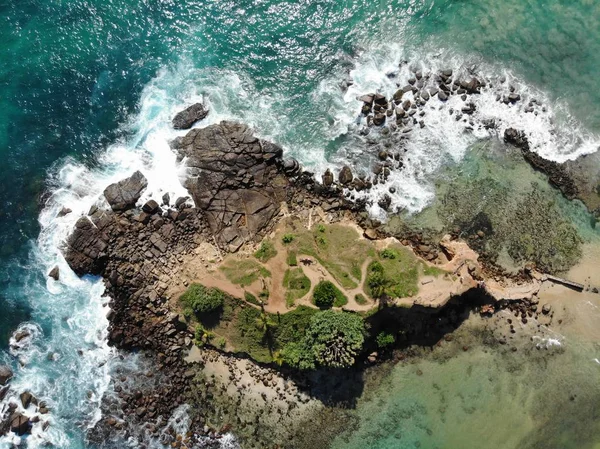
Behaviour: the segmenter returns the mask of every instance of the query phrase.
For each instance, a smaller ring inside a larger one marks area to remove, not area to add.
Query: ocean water
[[[361,171],[371,156],[357,133],[358,95],[374,89],[389,94],[409,76],[410,66],[432,71],[449,66],[459,73],[475,72],[492,80],[504,75],[524,97],[539,99],[546,107],[536,115],[495,103],[493,89],[478,98],[476,124],[493,117],[502,127],[524,125],[537,152],[558,162],[597,150],[600,145],[600,82],[596,74],[600,63],[600,5],[593,1],[563,2],[558,0],[456,1],[425,0],[387,1],[196,1],[0,0],[0,154],[4,162],[0,167],[0,348],[0,361],[11,364],[16,372],[11,399],[25,387],[50,404],[50,427],[43,433],[40,425],[23,441],[13,436],[0,440],[2,448],[14,443],[33,448],[49,444],[63,448],[86,448],[85,431],[99,419],[98,402],[108,388],[116,354],[105,342],[107,308],[99,279],[77,279],[67,268],[59,248],[75,220],[97,202],[104,186],[141,168],[151,182],[145,195],[182,194],[181,172],[167,142],[178,134],[169,128],[170,117],[185,105],[202,99],[212,111],[201,127],[228,118],[250,123],[261,136],[275,140],[291,155],[316,172],[348,162]],[[472,143],[495,136],[476,127],[472,133],[448,117],[448,106],[427,110],[427,127],[409,143],[410,160],[405,171],[390,180],[397,189],[393,206],[416,213],[433,202],[435,174],[448,162],[459,163]],[[61,281],[47,280],[46,273],[57,263],[61,269]],[[31,335],[18,343],[10,338],[16,329],[25,329]],[[60,208],[69,206],[74,212],[57,219]],[[341,82],[352,78],[354,85],[343,90]],[[382,211],[374,204],[370,213],[381,217]]]

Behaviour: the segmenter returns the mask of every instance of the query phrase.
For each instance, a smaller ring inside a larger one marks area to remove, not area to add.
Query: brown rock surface
[[[257,238],[279,212],[281,202],[285,201],[288,180],[281,170],[281,161],[282,149],[278,146],[254,137],[251,129],[244,125],[230,122],[223,122],[201,129],[193,129],[177,143],[177,149],[184,158],[190,170],[186,186],[198,208],[202,210],[218,243],[223,248],[234,252],[245,242]]]

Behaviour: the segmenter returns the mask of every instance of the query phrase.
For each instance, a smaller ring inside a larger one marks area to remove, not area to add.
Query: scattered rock
[[[349,166],[345,165],[340,171],[338,177],[340,184],[345,185],[346,185],[351,183],[353,179],[353,175],[351,170]]]
[[[9,366],[5,365],[0,365],[0,386],[3,386],[7,384],[9,380],[13,377],[13,372],[11,368]]]
[[[375,240],[378,238],[378,234],[376,230],[371,228],[369,228],[365,230],[363,234],[367,239],[371,240]]]
[[[116,183],[109,185],[104,191],[104,195],[107,201],[110,205],[113,211],[123,211],[133,208],[141,196],[141,194],[147,186],[147,181],[143,174],[139,171],[136,171],[132,176]]]
[[[173,118],[172,122],[174,129],[187,129],[191,128],[194,123],[205,118],[208,115],[209,111],[205,109],[201,103],[195,103],[184,110],[180,112]]]
[[[333,184],[334,180],[334,177],[332,172],[328,169],[327,168],[325,172],[322,176],[322,182],[324,186],[329,187]]]
[[[154,214],[155,213],[159,210],[159,206],[157,202],[155,200],[151,199],[152,200],[147,201],[142,207],[143,212],[150,214]]]
[[[552,309],[550,305],[548,304],[544,304],[542,308],[542,312],[544,315],[548,315],[551,311]]]
[[[48,274],[48,276],[58,282],[60,274],[58,266],[54,266]]]

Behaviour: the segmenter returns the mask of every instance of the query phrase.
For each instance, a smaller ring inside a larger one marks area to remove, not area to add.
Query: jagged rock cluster
[[[282,165],[282,149],[276,145],[256,138],[248,127],[241,124],[224,122],[218,125],[190,131],[186,136],[175,141],[173,146],[185,160],[189,171],[186,186],[198,208],[202,210],[212,232],[220,246],[232,251],[239,249],[242,244],[259,236],[279,212],[281,202],[286,200],[286,192],[289,182]]]
[[[111,301],[109,343],[123,349],[148,349],[155,367],[166,374],[144,393],[127,386],[126,378],[114,380],[114,389],[122,410],[117,413],[106,404],[106,416],[95,433],[100,435],[113,429],[119,431],[143,422],[149,434],[156,435],[175,408],[183,402],[189,390],[190,372],[186,369],[183,358],[193,341],[193,335],[183,318],[170,312],[166,291],[174,278],[183,256],[194,251],[202,241],[216,241],[223,251],[236,251],[245,241],[260,240],[271,227],[283,201],[293,208],[319,205],[329,211],[352,206],[341,198],[341,190],[322,186],[307,172],[302,173],[296,160],[282,160],[282,150],[278,146],[255,138],[247,126],[226,122],[200,129],[194,129],[173,143],[190,169],[186,185],[197,207],[191,207],[186,198],[179,198],[172,204],[167,194],[160,204],[152,198],[141,206],[137,204],[148,182],[139,172],[106,188],[104,196],[110,208],[94,205],[87,216],[79,218],[64,248],[65,259],[78,275],[91,274],[103,276]]]

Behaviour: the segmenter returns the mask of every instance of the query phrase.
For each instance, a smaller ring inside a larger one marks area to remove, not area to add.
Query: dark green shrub
[[[343,296],[342,292],[340,292],[332,282],[326,281],[320,281],[315,287],[313,294],[313,303],[320,309],[331,309],[339,295]]]
[[[313,369],[318,366],[337,368],[345,368],[353,365],[356,357],[360,352],[363,346],[365,333],[364,322],[360,316],[352,313],[327,310],[315,314],[312,318],[302,341],[288,343],[281,352],[283,359],[290,365],[302,369]]]
[[[284,244],[288,244],[290,243],[294,240],[295,236],[292,234],[286,234],[282,237],[282,241]]]
[[[378,347],[382,349],[394,344],[396,340],[395,339],[394,335],[391,334],[386,332],[381,332],[377,335],[376,340]]]
[[[398,256],[397,252],[391,249],[384,249],[380,254],[382,258],[387,259],[396,259]]]
[[[260,248],[253,254],[260,262],[264,263],[277,255],[277,252],[272,242],[268,241],[262,241]]]
[[[212,313],[222,308],[225,300],[225,293],[215,288],[207,288],[199,284],[192,284],[180,298],[185,307],[191,309],[196,315]]]

